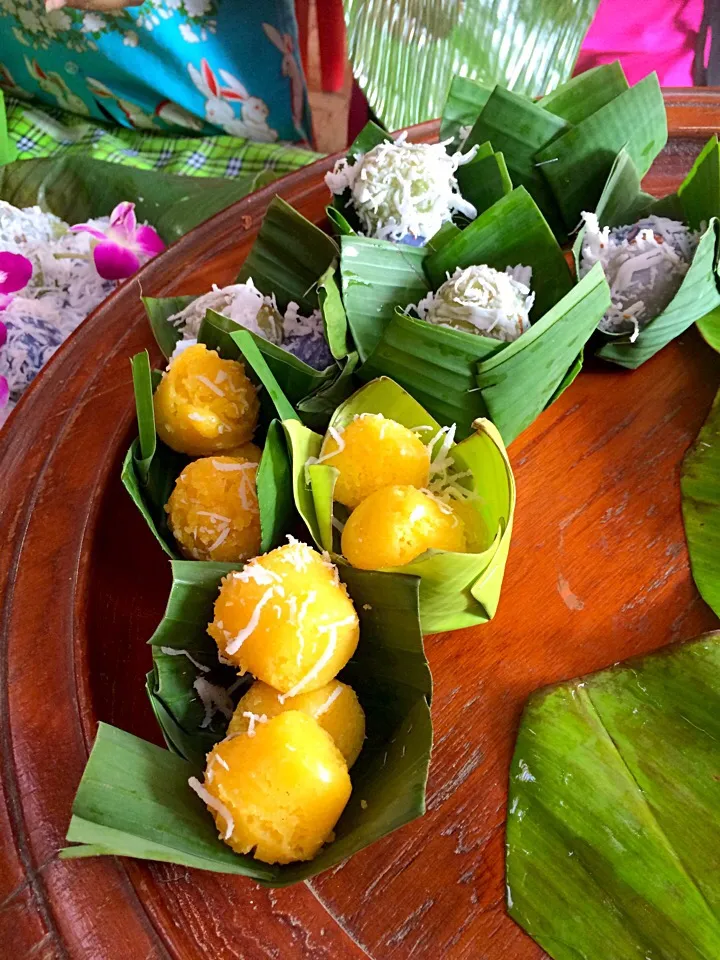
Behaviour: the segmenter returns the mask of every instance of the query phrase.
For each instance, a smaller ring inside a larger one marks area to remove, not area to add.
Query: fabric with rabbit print
[[[86,117],[142,131],[173,131],[201,135],[223,133],[264,143],[283,142],[309,144],[311,128],[305,81],[298,54],[297,31],[293,0],[253,0],[253,4],[222,0],[145,0],[142,6],[127,8],[112,15],[66,8],[46,14],[43,0],[0,0],[0,86],[10,98],[26,100],[34,99]]]

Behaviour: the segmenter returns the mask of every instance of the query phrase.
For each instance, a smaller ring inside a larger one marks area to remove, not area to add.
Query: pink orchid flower
[[[8,252],[0,252],[0,310],[5,309],[11,300],[10,295],[20,290],[26,286],[32,276],[33,268],[31,261],[22,255]]]
[[[135,211],[135,204],[130,202],[122,202],[112,212],[108,228],[105,233],[88,224],[81,224],[71,227],[72,232],[86,232],[91,234],[96,242],[93,246],[93,258],[98,273],[104,280],[123,280],[135,273],[144,262],[165,250],[165,245],[157,233],[152,227],[145,225],[138,226]]]

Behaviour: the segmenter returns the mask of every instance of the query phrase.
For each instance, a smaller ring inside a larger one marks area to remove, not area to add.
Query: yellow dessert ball
[[[250,734],[228,738],[217,745],[208,756],[204,786],[191,779],[191,785],[206,803],[216,822],[221,838],[238,853],[252,853],[256,859],[269,863],[286,863],[313,858],[325,842],[333,838],[333,830],[351,794],[351,783],[346,763],[330,736],[310,716],[298,711],[290,711],[263,722],[256,722]]]
[[[172,360],[155,392],[154,405],[157,434],[163,442],[176,451],[192,456],[202,456],[232,449],[251,440],[258,420],[259,403],[255,386],[248,378],[243,363],[221,359],[216,351],[207,349],[204,344],[196,344],[185,349]]]
[[[239,457],[219,456],[199,459],[187,465],[177,479],[175,487],[166,507],[169,526],[184,556],[192,559],[231,562],[249,559],[259,554],[261,542],[260,518],[256,486],[257,464]]]
[[[287,711],[299,711],[311,717],[330,735],[346,761],[348,768],[352,767],[361,751],[365,735],[365,714],[352,687],[334,679],[329,684],[309,693],[302,693],[286,699],[281,704],[276,690],[261,681],[256,681],[239,701],[227,731],[228,735],[246,733],[256,717],[271,718]]]
[[[451,507],[431,496],[410,486],[391,486],[375,492],[363,501],[349,517],[342,534],[342,552],[350,564],[361,569],[369,570],[404,566],[429,549],[464,552],[466,548],[464,524]]]
[[[359,639],[359,621],[352,603],[334,565],[304,543],[292,539],[291,542],[251,561],[240,571],[233,572],[223,579],[208,632],[218,645],[220,654],[243,672],[249,672],[282,694],[291,696],[312,691],[324,686],[344,667],[354,652]]]
[[[358,416],[341,431],[330,431],[326,437],[321,450],[321,458],[324,463],[339,470],[333,498],[352,510],[377,489],[393,485],[411,485],[419,488],[427,487],[429,480],[430,454],[417,435],[404,426],[379,414],[363,414]]]
[[[244,460],[254,463],[259,464],[262,456],[262,450],[252,442],[248,442],[223,452],[225,456],[238,457]]]

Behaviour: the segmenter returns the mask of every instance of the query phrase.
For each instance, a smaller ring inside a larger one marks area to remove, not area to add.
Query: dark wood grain
[[[436,735],[426,816],[309,884],[273,893],[244,880],[163,865],[108,859],[58,861],[73,798],[99,718],[156,741],[159,737],[143,692],[150,656],[145,642],[162,613],[169,583],[167,562],[119,485],[119,463],[134,428],[129,356],[150,343],[134,280],[121,289],[75,333],[28,392],[0,438],[0,644],[0,790],[0,954],[12,957],[130,960],[149,958],[279,960],[447,958],[451,960],[541,960],[542,952],[504,913],[504,825],[507,770],[521,708],[532,690],[718,626],[690,579],[680,514],[679,463],[706,414],[720,378],[718,358],[692,331],[633,373],[592,363],[572,387],[509,450],[519,485],[516,524],[500,610],[489,626],[431,637],[426,644],[437,687],[433,711]],[[248,251],[270,198],[278,192],[314,221],[321,223],[326,196],[321,177],[331,161],[322,161],[216,216],[142,271],[138,281],[148,295],[194,292],[231,280]],[[671,141],[646,184],[656,193],[672,190],[720,119],[717,94],[681,91],[668,95]],[[433,138],[436,123],[414,130],[415,138]]]

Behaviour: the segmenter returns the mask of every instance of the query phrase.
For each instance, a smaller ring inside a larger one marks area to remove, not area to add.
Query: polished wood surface
[[[0,728],[2,769],[0,779],[0,955],[15,958],[105,960],[225,958],[299,960],[442,958],[446,960],[540,960],[545,954],[504,913],[504,826],[507,772],[520,713],[527,696],[537,688],[718,627],[691,581],[680,514],[679,465],[709,408],[720,379],[719,360],[692,330],[634,373],[591,362],[570,390],[509,448],[519,490],[516,523],[499,612],[487,626],[427,638],[427,650],[435,681],[435,741],[426,816],[308,884],[272,892],[242,879],[150,863],[104,858],[64,862],[56,859],[98,720],[108,721],[150,739],[160,739],[143,688],[151,654],[145,643],[163,611],[170,580],[167,562],[119,484],[120,460],[135,430],[129,356],[152,343],[137,296],[198,292],[231,280],[247,253],[268,202],[276,191],[312,219],[321,223],[326,195],[321,176],[331,163],[323,160],[225,211],[187,236],[116,293],[75,333],[28,392],[0,439]],[[682,91],[668,95],[671,140],[646,185],[658,194],[673,189],[710,133],[720,125],[720,95]],[[437,124],[415,130],[416,137],[433,138]]]

